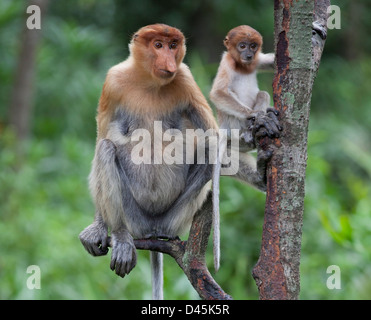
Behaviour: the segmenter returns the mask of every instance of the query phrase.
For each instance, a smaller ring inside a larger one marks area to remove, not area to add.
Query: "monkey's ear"
[[[228,48],[229,44],[229,40],[228,37],[226,37],[223,42],[226,48]]]

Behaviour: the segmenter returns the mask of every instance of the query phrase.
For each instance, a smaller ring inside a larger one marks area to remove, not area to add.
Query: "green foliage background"
[[[180,2],[143,0],[133,1],[105,0],[51,1],[47,15],[42,17],[43,40],[38,52],[31,139],[19,143],[8,125],[8,112],[27,1],[2,0],[0,4],[0,207],[0,299],[147,299],[151,297],[149,256],[147,252],[140,252],[136,268],[123,280],[109,270],[110,254],[96,259],[87,254],[78,240],[78,233],[93,220],[94,209],[87,187],[87,180],[94,151],[96,108],[106,71],[126,57],[128,38],[141,26],[156,22],[163,22],[182,28],[188,39],[188,51],[186,60],[203,92],[207,96],[223,50],[222,39],[229,29],[240,24],[249,24],[261,31],[265,40],[265,51],[273,50],[273,1],[221,1],[217,0]],[[371,18],[370,3],[365,0],[354,2],[338,0],[331,3],[341,6],[342,30],[330,30],[320,69],[313,91],[309,136],[303,242],[301,258],[301,299],[371,299],[371,130],[371,63],[369,31]],[[222,248],[221,270],[214,277],[235,299],[257,299],[259,294],[250,273],[259,255],[265,196],[249,187],[229,178],[221,178]],[[165,299],[198,299],[197,295],[173,260],[165,256]],[[29,290],[26,285],[28,265],[41,266],[41,290]],[[325,284],[329,276],[326,272],[329,265],[338,265],[341,270],[341,290],[329,290]],[[259,75],[260,87],[270,92],[273,74]],[[212,271],[211,249],[207,258]]]

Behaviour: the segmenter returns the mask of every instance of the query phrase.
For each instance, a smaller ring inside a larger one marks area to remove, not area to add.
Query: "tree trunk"
[[[268,179],[266,204],[260,257],[253,271],[253,276],[256,281],[261,299],[298,299],[300,290],[300,275],[299,271],[303,216],[305,175],[307,156],[307,139],[310,104],[313,82],[317,72],[326,34],[327,8],[330,4],[329,0],[308,1],[304,0],[275,0],[274,13],[275,25],[276,70],[273,84],[274,106],[280,113],[280,120],[284,129],[281,137],[272,142],[276,149],[267,172]],[[262,148],[268,148],[269,139],[264,139],[261,144]],[[319,24],[312,31],[312,24],[316,19]]]
[[[32,102],[34,86],[34,80],[37,48],[41,37],[41,30],[37,29],[28,29],[26,24],[27,14],[24,23],[24,30],[20,42],[20,50],[17,68],[15,75],[15,79],[10,106],[9,117],[10,124],[14,129],[19,140],[23,140],[29,136],[30,126],[30,119],[32,111]],[[42,17],[47,4],[48,0],[34,0],[30,1],[26,1],[27,5],[36,5],[40,7]]]

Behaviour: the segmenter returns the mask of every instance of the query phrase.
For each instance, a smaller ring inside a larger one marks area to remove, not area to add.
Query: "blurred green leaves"
[[[7,124],[7,113],[22,26],[23,1],[2,0],[0,4],[0,159],[0,299],[146,299],[151,298],[149,252],[139,252],[138,264],[131,274],[122,280],[109,270],[110,252],[106,257],[94,258],[86,253],[78,239],[79,232],[93,221],[94,208],[86,183],[93,157],[96,128],[95,121],[96,108],[107,69],[124,59],[128,36],[144,21],[176,21],[189,38],[187,61],[201,90],[207,97],[223,48],[221,42],[228,29],[242,23],[250,24],[265,33],[265,48],[273,48],[273,22],[271,1],[206,1],[203,5],[215,19],[215,38],[221,43],[210,49],[218,59],[210,61],[208,55],[198,49],[206,49],[209,43],[205,38],[197,42],[196,25],[188,21],[198,20],[198,4],[181,4],[181,11],[175,2],[171,2],[172,10],[166,14],[161,9],[161,3],[147,2],[148,6],[156,6],[156,10],[128,2],[110,1],[83,0],[73,1],[53,1],[48,14],[43,21],[43,41],[38,52],[32,138],[24,143],[17,141]],[[363,50],[371,45],[365,40],[361,56],[351,61],[345,59],[337,44],[346,39],[349,13],[345,1],[341,0],[343,31],[329,31],[329,37],[313,91],[309,136],[303,242],[301,257],[301,299],[371,299],[371,107],[371,56]],[[233,179],[226,177],[221,179],[221,268],[215,277],[222,287],[236,299],[258,299],[258,293],[250,272],[259,256],[265,201],[265,195]],[[198,297],[173,259],[165,256],[165,299],[185,299]],[[329,265],[339,265],[342,277],[342,290],[329,290],[326,286],[326,270]],[[41,267],[41,290],[28,290],[26,269],[31,263]],[[272,73],[259,74],[260,88],[271,92]],[[212,273],[211,243],[207,258]],[[361,15],[371,15],[370,11],[364,10]],[[366,6],[365,0],[357,4]]]

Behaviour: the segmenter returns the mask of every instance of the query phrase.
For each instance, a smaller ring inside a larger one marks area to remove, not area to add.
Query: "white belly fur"
[[[230,91],[233,92],[241,103],[243,105],[251,109],[253,109],[259,89],[258,87],[257,80],[256,72],[247,75],[235,72],[229,88]]]

